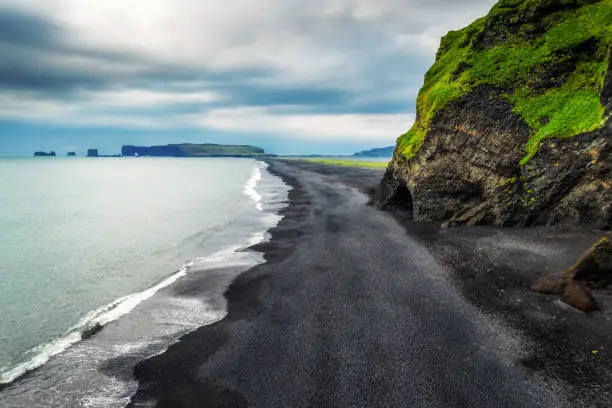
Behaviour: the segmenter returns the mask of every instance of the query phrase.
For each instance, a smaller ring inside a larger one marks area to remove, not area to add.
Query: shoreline
[[[371,371],[338,386],[338,376],[355,376],[360,370],[357,365],[342,375],[336,370],[330,370],[330,361],[337,365],[368,363],[372,371],[400,369],[406,362],[421,363],[425,356],[399,352],[407,361],[396,361],[396,354],[386,366],[379,366],[352,346],[350,338],[339,339],[346,330],[369,331],[350,322],[356,318],[367,324],[374,317],[361,313],[341,324],[332,318],[341,303],[347,307],[361,304],[359,290],[352,295],[333,290],[334,285],[352,285],[361,278],[346,270],[351,276],[348,282],[342,275],[322,285],[311,281],[309,275],[335,271],[318,265],[311,249],[302,249],[326,238],[317,234],[321,231],[348,239],[359,239],[341,235],[346,225],[334,220],[342,215],[321,206],[316,192],[304,185],[312,182],[295,175],[303,174],[328,180],[322,185],[356,197],[356,211],[375,212],[391,227],[401,229],[406,241],[414,240],[417,252],[427,248],[426,263],[432,256],[448,274],[434,278],[448,280],[440,286],[447,302],[468,309],[466,323],[476,319],[487,334],[478,339],[455,326],[452,337],[465,337],[462,350],[487,368],[484,374],[477,365],[467,367],[475,377],[486,383],[500,376],[510,383],[490,395],[483,395],[487,387],[443,392],[437,397],[445,407],[460,400],[490,404],[492,400],[516,407],[574,404],[583,400],[595,407],[610,400],[610,390],[605,389],[612,367],[604,358],[607,346],[612,346],[607,312],[587,317],[552,300],[528,291],[528,281],[542,271],[537,268],[553,269],[572,262],[576,254],[591,244],[592,234],[567,234],[560,236],[550,229],[499,229],[484,227],[443,230],[436,226],[412,223],[399,211],[363,210],[375,187],[372,183],[383,174],[374,170],[340,169],[332,166],[272,161],[268,170],[290,185],[289,206],[280,212],[285,217],[270,232],[271,240],[250,248],[262,252],[266,262],[239,275],[225,293],[228,303],[228,314],[223,320],[190,333],[161,355],[139,363],[134,371],[140,387],[128,406],[183,407],[300,406],[360,406],[350,395],[338,396],[334,390],[350,390],[364,398],[378,397],[381,387],[389,393],[369,406],[396,406],[394,394],[403,394],[400,389],[387,389],[386,382],[396,383],[398,379],[389,379],[374,387],[370,382]],[[457,311],[427,299],[413,300],[408,298],[391,299],[400,309],[406,301],[413,304],[396,316],[409,318],[412,311],[422,308],[451,316]],[[450,360],[450,366],[428,367],[442,377],[426,387],[435,387],[440,380],[452,389],[457,386],[451,367],[458,364],[466,369],[452,354],[444,354],[444,340],[438,353]],[[393,333],[382,330],[366,337],[377,344],[379,336],[401,348]],[[469,351],[480,341],[486,341],[485,351],[502,348],[485,358]],[[414,406],[439,406],[414,397],[418,391],[413,388],[403,401],[412,399]],[[438,291],[440,284],[425,276],[405,284],[432,285]],[[339,304],[327,298],[330,293],[347,297]],[[487,337],[500,336],[502,345],[489,344]],[[596,342],[604,344],[596,356],[590,352]],[[294,304],[308,300],[310,309],[305,311]],[[324,199],[335,205],[333,193],[322,193]],[[318,310],[322,303],[336,305],[326,312]],[[427,355],[429,345],[422,345],[418,353]],[[387,355],[384,350],[376,347],[372,354]],[[381,289],[390,290],[388,282],[380,281]],[[347,353],[359,355],[353,359],[339,357]],[[361,389],[352,389],[353,382],[363,383]],[[405,341],[417,341],[419,336],[414,334]],[[443,318],[440,328],[445,332],[447,324]],[[377,261],[372,268],[385,270]],[[349,191],[357,189],[362,200]],[[386,235],[382,227],[373,233]],[[312,293],[302,293],[311,286]]]
[[[260,254],[244,250],[255,243],[265,242],[267,230],[278,222],[277,213],[284,205],[282,201],[289,189],[285,182],[268,173],[264,162],[256,161],[251,177],[245,184],[243,192],[251,210],[240,217],[248,221],[235,228],[225,229],[215,235],[220,241],[212,245],[213,250],[193,259],[161,280],[142,290],[121,297],[97,309],[88,312],[70,330],[71,342],[60,350],[54,350],[42,361],[9,381],[0,385],[0,403],[19,404],[23,402],[20,395],[41,398],[40,405],[44,396],[52,397],[57,391],[52,384],[45,384],[46,379],[60,369],[60,375],[70,378],[82,371],[92,370],[113,383],[117,377],[129,389],[134,382],[131,378],[132,367],[139,361],[160,353],[185,334],[205,325],[225,308],[224,294],[233,277],[264,261]],[[92,375],[83,378],[80,390],[64,402],[62,407],[83,406],[77,399],[84,396],[87,400],[106,397],[109,401],[120,395],[101,393],[95,384],[84,384]],[[63,364],[84,352],[86,363],[79,364],[74,373],[66,373]],[[164,315],[175,313],[182,314],[188,312],[187,307],[194,316],[184,315],[187,320],[180,322],[164,322]],[[113,353],[108,350],[119,346],[129,351]],[[132,335],[130,327],[137,327],[140,323],[142,328]],[[65,336],[43,344],[54,344],[64,340]],[[187,304],[198,299],[202,306]],[[161,316],[157,310],[167,310]],[[235,235],[236,241],[227,240]],[[179,330],[178,334],[169,331]]]
[[[31,350],[40,350],[36,355],[12,367],[8,374],[18,371],[18,373],[8,377],[12,378],[5,382],[0,382],[0,392],[24,379],[46,364],[51,359],[63,353],[73,346],[92,337],[102,330],[107,325],[119,319],[128,314],[141,303],[153,296],[158,292],[173,284],[187,273],[191,265],[187,263],[164,278],[145,289],[122,296],[96,309],[89,311],[76,323],[65,331],[63,335],[36,346]]]
[[[288,193],[287,205],[277,213],[282,217],[278,224],[266,232],[271,236],[267,241],[253,245],[246,249],[261,252],[265,262],[247,270],[237,276],[225,291],[224,295],[227,301],[227,314],[222,320],[199,328],[181,337],[177,343],[169,347],[163,355],[154,357],[140,362],[135,366],[134,377],[138,380],[147,369],[142,367],[155,358],[166,359],[165,355],[180,347],[202,359],[211,354],[227,340],[227,335],[222,329],[217,331],[216,327],[226,322],[239,319],[246,315],[256,308],[259,303],[257,299],[259,292],[257,285],[259,279],[256,275],[259,266],[277,263],[290,254],[291,248],[285,245],[277,245],[278,241],[295,239],[300,235],[299,224],[306,213],[309,204],[305,197],[305,192],[296,179],[284,175],[276,170],[270,162],[266,159],[268,166],[266,170],[271,174],[280,178],[290,189]],[[183,396],[189,400],[196,399],[198,403],[204,403],[208,406],[246,407],[246,402],[225,391],[217,390],[213,387],[208,387],[202,390],[201,395],[192,395],[192,392],[186,391]],[[135,407],[140,405],[135,400],[151,398],[156,395],[157,388],[150,389],[139,381],[138,390],[132,397],[127,407]],[[199,360],[192,359],[188,364],[188,371],[195,371]],[[197,387],[187,378],[182,378],[185,386]],[[203,346],[201,350],[197,350],[201,341]],[[212,330],[213,333],[202,333],[206,330]]]

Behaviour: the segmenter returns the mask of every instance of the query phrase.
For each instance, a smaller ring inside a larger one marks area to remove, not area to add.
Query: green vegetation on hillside
[[[388,161],[361,161],[346,159],[338,159],[316,158],[308,158],[306,159],[302,159],[310,162],[317,163],[332,165],[336,165],[353,167],[374,168],[385,169],[388,165]]]
[[[266,156],[265,151],[259,147],[247,145],[232,145],[210,144],[211,143],[201,144],[184,143],[182,144],[175,144],[152,146],[142,146],[126,145],[122,146],[121,152],[122,156],[134,157],[135,156],[168,157],[243,157]]]
[[[452,101],[466,95],[479,85],[486,85],[500,90],[502,95],[533,130],[531,138],[526,147],[526,154],[520,164],[526,164],[536,152],[541,141],[548,138],[565,138],[600,128],[606,119],[600,97],[609,63],[612,46],[612,0],[502,0],[494,6],[487,16],[476,21],[462,30],[448,33],[443,39],[434,64],[426,74],[424,84],[417,98],[417,120],[411,130],[398,138],[398,151],[406,158],[411,159],[418,151],[435,115]]]
[[[247,145],[231,145],[209,144],[178,144],[177,147],[185,154],[190,157],[226,156],[254,156],[265,155],[265,151],[259,147]]]

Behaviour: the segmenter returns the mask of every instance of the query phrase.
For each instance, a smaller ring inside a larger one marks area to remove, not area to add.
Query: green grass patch
[[[362,161],[346,159],[338,159],[316,158],[309,158],[305,159],[301,159],[309,162],[325,164],[330,165],[334,165],[354,167],[370,168],[383,169],[388,166],[388,162],[378,161]]]
[[[443,38],[434,64],[426,74],[424,84],[417,98],[417,119],[412,129],[398,138],[399,152],[407,159],[414,157],[420,148],[436,114],[451,102],[467,94],[480,85],[488,85],[500,90],[504,97],[532,129],[532,136],[525,148],[527,153],[520,164],[525,164],[535,155],[541,142],[548,138],[568,138],[584,132],[599,129],[606,121],[599,98],[609,63],[608,59],[612,45],[612,0],[583,1],[579,7],[569,8],[551,15],[540,16],[541,8],[550,4],[553,0],[504,0],[497,3],[488,15],[460,31],[450,32]],[[576,4],[576,0],[554,0],[555,3]],[[552,78],[555,71],[563,77]]]
[[[562,138],[567,138],[599,128],[603,123],[604,110],[600,103],[599,93],[587,89],[574,91],[565,86],[550,91],[542,95],[534,97],[517,98],[515,105],[515,111],[521,114],[532,129],[537,129],[526,145],[527,155],[521,160],[520,164],[524,165],[535,155],[541,142],[549,137]]]
[[[261,147],[246,145],[231,145],[209,144],[192,144],[187,143],[183,144],[171,145],[177,147],[188,156],[193,157],[224,156],[258,156],[265,155],[265,151]]]

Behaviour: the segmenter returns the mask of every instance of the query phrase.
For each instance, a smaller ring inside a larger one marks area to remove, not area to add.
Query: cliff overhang
[[[380,205],[395,194],[389,192],[401,185],[409,190],[415,218],[454,225],[469,224],[519,225],[558,224],[583,225],[606,229],[612,228],[612,166],[611,162],[612,58],[612,0],[505,0],[496,4],[489,14],[462,30],[449,33],[442,41],[433,66],[427,73],[417,101],[417,118],[412,128],[399,139],[379,196]]]

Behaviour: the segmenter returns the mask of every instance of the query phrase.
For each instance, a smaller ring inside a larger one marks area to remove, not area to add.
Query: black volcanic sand
[[[549,229],[502,229],[478,227],[447,230],[406,220],[402,212],[380,211],[368,205],[368,196],[382,176],[382,171],[329,166],[304,162],[273,160],[270,168],[294,187],[282,221],[272,231],[272,241],[253,248],[264,252],[267,263],[254,267],[237,278],[226,293],[230,309],[226,318],[185,336],[163,354],[140,363],[134,371],[140,386],[130,405],[134,407],[516,407],[611,407],[612,381],[612,305],[608,291],[595,293],[605,311],[587,315],[564,306],[557,298],[534,294],[528,288],[534,278],[563,270],[602,233],[572,233]]]

